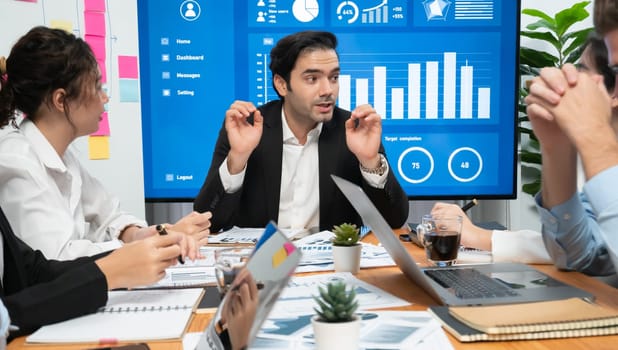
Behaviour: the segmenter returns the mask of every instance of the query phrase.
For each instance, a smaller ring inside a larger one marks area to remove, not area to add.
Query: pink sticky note
[[[109,125],[108,112],[104,112],[101,117],[102,117],[101,121],[99,123],[99,129],[95,132],[90,135],[93,136],[110,136],[110,130]]]
[[[290,242],[285,242],[284,245],[284,247],[286,251],[288,256],[293,253],[296,249],[296,247]]]
[[[85,0],[84,2],[85,6],[84,7],[84,11],[86,11],[105,12],[105,0]]]
[[[106,34],[105,17],[104,13],[98,12],[85,12],[84,15],[85,29],[86,27],[85,34],[88,35],[92,35],[104,37]]]
[[[118,66],[119,78],[125,78],[138,79],[138,64],[136,56],[122,56],[118,55]]]
[[[106,83],[107,81],[107,74],[106,69],[105,60],[97,59],[98,64],[101,75],[101,81],[102,83]]]
[[[89,44],[94,55],[97,60],[105,61],[105,56],[106,58],[105,51],[106,53],[105,39],[104,37],[89,35],[85,35],[85,41]]]
[[[37,0],[15,0],[18,1],[25,2],[36,3],[39,1]]]

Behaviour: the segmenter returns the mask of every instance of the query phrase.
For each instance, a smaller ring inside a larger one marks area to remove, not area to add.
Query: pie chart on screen
[[[293,4],[292,9],[293,14],[298,21],[303,22],[309,22],[313,20],[318,16],[319,12],[319,5],[317,0],[295,0]]]

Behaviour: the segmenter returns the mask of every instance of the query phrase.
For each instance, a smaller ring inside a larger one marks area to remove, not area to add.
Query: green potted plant
[[[334,226],[332,231],[335,235],[332,239],[333,249],[334,268],[336,272],[350,272],[354,274],[358,273],[360,270],[360,262],[362,250],[362,246],[359,242],[360,236],[360,229],[355,224],[343,223],[343,224]]]
[[[523,9],[521,14],[538,18],[536,22],[527,25],[519,35],[542,43],[551,49],[547,52],[524,46],[520,47],[520,74],[522,81],[527,81],[539,75],[540,68],[550,66],[559,67],[566,63],[573,63],[578,59],[581,53],[582,47],[593,28],[589,27],[579,30],[571,30],[573,25],[584,20],[590,16],[586,8],[590,1],[582,1],[556,13],[553,17],[537,9]],[[518,118],[520,141],[520,156],[523,186],[522,191],[529,194],[534,195],[540,190],[541,182],[541,168],[542,160],[539,143],[530,126],[528,117],[526,113],[526,105],[524,101],[529,92],[528,88],[524,83],[519,92],[519,114]]]
[[[332,349],[343,350],[352,349],[356,350],[359,346],[360,330],[360,317],[355,314],[358,307],[358,302],[356,298],[356,293],[353,288],[347,289],[345,283],[341,281],[329,282],[325,287],[319,286],[319,296],[312,296],[317,304],[314,308],[317,314],[311,320],[314,333],[314,338],[317,350]]]

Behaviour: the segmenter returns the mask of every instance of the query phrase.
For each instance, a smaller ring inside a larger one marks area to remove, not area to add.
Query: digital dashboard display
[[[514,198],[516,179],[516,125],[518,89],[519,1],[483,0],[249,0],[245,1],[201,0],[138,0],[142,113],[144,153],[145,195],[151,201],[191,199],[198,193],[209,168],[213,149],[227,109],[234,100],[247,100],[259,105],[278,98],[273,88],[269,68],[269,52],[281,37],[302,30],[327,30],[337,35],[340,67],[338,106],[351,110],[361,104],[370,103],[383,118],[383,143],[391,168],[409,197],[419,199]]]

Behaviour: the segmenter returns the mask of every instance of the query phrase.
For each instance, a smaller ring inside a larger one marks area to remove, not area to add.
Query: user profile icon
[[[181,3],[179,10],[181,17],[187,21],[195,21],[200,17],[201,13],[201,8],[199,4],[196,0],[186,0]]]

